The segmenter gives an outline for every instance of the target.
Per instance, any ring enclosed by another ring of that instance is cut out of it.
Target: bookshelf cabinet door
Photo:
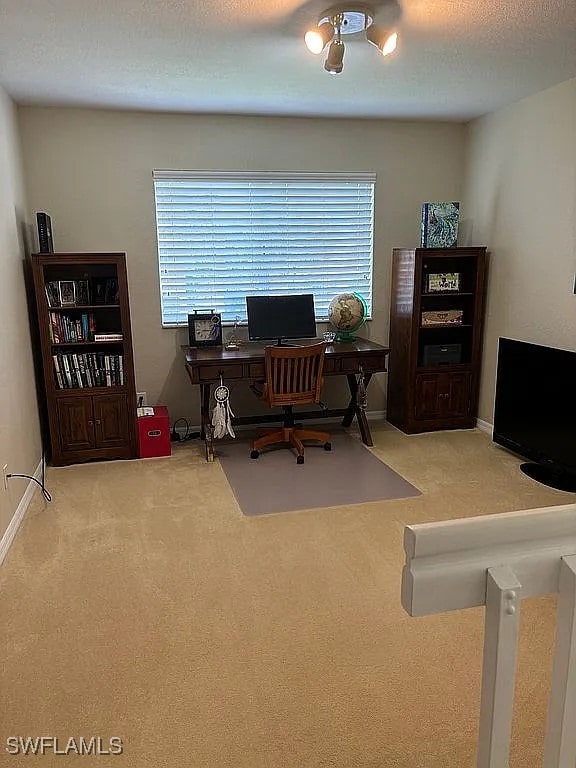
[[[466,373],[459,374],[425,374],[416,376],[415,393],[415,419],[451,418],[466,417],[469,413],[470,381],[470,374]]]
[[[127,442],[127,435],[129,431],[128,421],[129,421],[126,395],[119,394],[93,396],[96,444],[97,448],[113,448],[125,446]]]
[[[92,402],[92,398],[75,396],[68,398],[59,398],[57,402],[59,426],[60,445],[62,453],[67,453],[94,448],[94,424]]]

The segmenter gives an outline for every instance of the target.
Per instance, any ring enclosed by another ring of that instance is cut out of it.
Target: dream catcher
[[[228,387],[223,384],[222,376],[221,376],[219,385],[215,388],[214,397],[216,404],[213,410],[212,418],[213,436],[214,439],[220,439],[224,437],[228,434],[234,438],[236,437],[232,425],[232,418],[234,415],[230,408],[229,397],[230,393]]]

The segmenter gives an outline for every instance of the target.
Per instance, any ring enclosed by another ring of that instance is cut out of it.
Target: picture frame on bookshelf
[[[88,279],[84,279],[76,282],[76,303],[79,305],[90,305],[90,285]]]
[[[58,281],[49,281],[45,283],[45,292],[49,308],[60,307],[60,299],[59,286]]]
[[[214,312],[207,313],[196,313],[188,315],[189,339],[189,345],[193,347],[201,347],[222,346],[222,333],[221,314]]]
[[[92,297],[92,301],[94,305],[102,305],[106,303],[105,299],[106,293],[106,279],[98,278],[94,278],[92,281],[91,291]]]
[[[457,247],[460,202],[427,202],[422,204],[421,219],[421,246],[425,248],[438,248]]]
[[[69,281],[58,281],[59,296],[60,306],[76,306],[76,286],[75,281],[71,280]]]
[[[119,288],[117,279],[113,278],[108,278],[105,283],[105,303],[110,305],[118,303],[119,299]]]
[[[449,273],[429,273],[426,277],[426,285],[425,290],[429,293],[434,293],[457,292],[460,290],[460,273],[454,272]]]

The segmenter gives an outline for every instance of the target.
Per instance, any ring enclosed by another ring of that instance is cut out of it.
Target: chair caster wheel
[[[332,446],[331,442],[326,442],[323,447],[325,451],[330,451],[332,450]]]
[[[304,462],[304,456],[300,455],[298,455],[297,458],[297,464],[303,464]]]
[[[259,451],[255,450],[252,450],[250,454],[250,458],[253,459],[257,459],[259,456]]]

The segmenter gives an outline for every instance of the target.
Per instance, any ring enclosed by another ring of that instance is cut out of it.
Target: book
[[[72,388],[73,384],[72,383],[72,378],[70,370],[70,366],[68,360],[68,355],[62,355],[62,362],[64,369],[64,376],[67,383],[67,388]]]
[[[110,356],[106,354],[104,359],[105,371],[105,386],[112,386],[111,376],[110,361]]]
[[[428,202],[422,204],[421,227],[421,246],[425,248],[444,248],[457,246],[457,240],[459,217],[459,202]]]
[[[44,212],[37,212],[36,215],[38,232],[39,252],[42,253],[53,253],[54,251],[52,231],[52,225],[50,216]]]
[[[76,384],[79,388],[83,388],[84,386],[80,372],[78,357],[76,353],[72,353],[73,375],[73,380],[75,377]]]
[[[58,388],[61,389],[65,388],[64,382],[60,368],[60,364],[58,359],[58,355],[53,355],[53,360],[57,383]]]
[[[123,341],[123,333],[94,333],[94,339],[92,339],[96,342],[113,341]]]

